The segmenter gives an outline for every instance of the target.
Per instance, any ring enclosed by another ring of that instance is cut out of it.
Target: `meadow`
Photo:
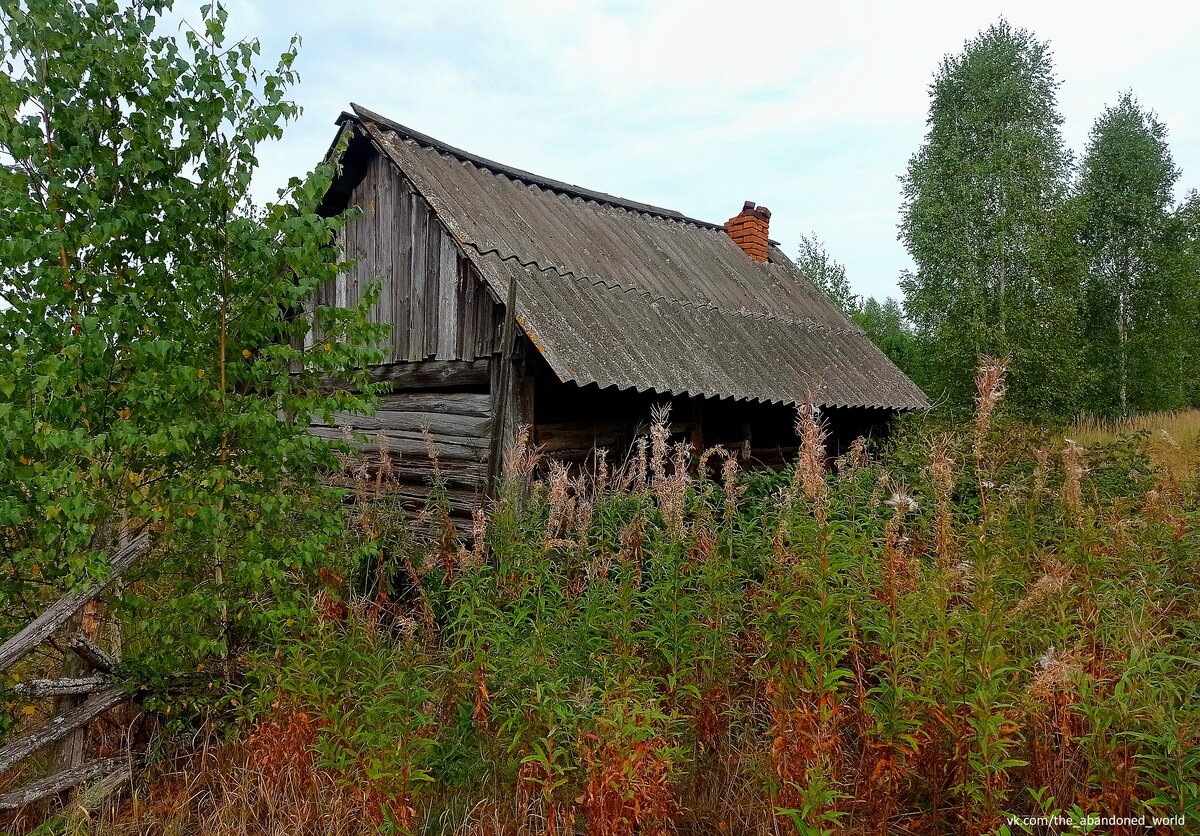
[[[78,827],[92,833],[535,834],[1046,833],[1012,816],[1179,816],[1200,827],[1200,659],[1198,424],[1195,414],[1111,426],[1092,420],[1063,432],[1031,429],[1002,418],[1003,369],[984,367],[974,422],[950,427],[919,417],[903,421],[883,445],[859,444],[829,463],[819,410],[797,410],[798,462],[786,472],[746,472],[732,453],[671,443],[665,411],[626,456],[597,455],[583,472],[541,458],[523,436],[498,501],[465,523],[452,517],[436,486],[426,509],[408,513],[388,499],[389,456],[375,473],[347,458],[343,472],[358,494],[343,555],[323,572],[311,615],[238,664],[244,690],[220,712],[188,715],[186,704],[161,708],[183,713],[134,791],[116,810]],[[1072,832],[1149,832],[1141,828],[1082,826]]]

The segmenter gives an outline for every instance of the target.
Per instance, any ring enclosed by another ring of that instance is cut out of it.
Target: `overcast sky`
[[[924,135],[930,81],[941,58],[1002,15],[1051,43],[1058,72],[1066,141],[1079,154],[1096,115],[1128,88],[1166,123],[1176,163],[1183,171],[1179,194],[1200,184],[1200,4],[1138,2],[1110,15],[1103,4],[941,2],[918,4],[719,2],[461,2],[331,3],[235,0],[229,3],[232,30],[259,35],[266,57],[277,55],[294,31],[303,36],[295,98],[305,110],[280,143],[265,150],[255,194],[265,200],[292,175],[309,170],[333,139],[335,118],[352,100],[452,145],[548,176],[722,223],[750,199],[773,210],[771,233],[793,255],[801,233],[815,232],[845,265],[857,293],[895,295],[898,276],[911,262],[896,236],[900,201],[898,178]]]

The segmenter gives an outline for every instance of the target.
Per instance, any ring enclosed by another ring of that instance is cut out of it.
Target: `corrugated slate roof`
[[[811,390],[822,405],[912,409],[928,405],[920,390],[774,246],[768,263],[753,262],[717,225],[688,218],[678,212],[631,201],[534,175],[455,149],[354,104],[354,119],[432,205],[500,301],[506,298],[510,281],[517,283],[517,320],[560,379],[585,385],[785,403],[801,402]]]

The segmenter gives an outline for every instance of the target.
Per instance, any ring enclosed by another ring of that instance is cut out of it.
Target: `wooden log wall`
[[[492,420],[491,396],[484,386],[448,387],[435,389],[401,390],[382,396],[376,414],[369,416],[345,413],[336,415],[333,425],[314,425],[310,430],[321,438],[344,439],[347,429],[356,439],[353,443],[366,467],[365,475],[373,491],[383,451],[389,456],[391,476],[382,482],[384,495],[412,505],[420,505],[427,495],[434,469],[428,446],[433,445],[452,507],[459,515],[469,515],[471,508],[481,501],[486,491],[487,462]],[[343,484],[353,484],[353,474],[342,473],[339,480]]]
[[[498,348],[502,306],[496,303],[453,237],[444,229],[432,208],[390,161],[375,153],[367,163],[365,176],[349,195],[348,206],[358,208],[358,216],[348,220],[335,242],[354,264],[348,272],[317,290],[316,301],[321,305],[341,307],[357,305],[369,283],[380,282],[380,296],[369,312],[371,322],[392,323],[388,354],[391,362],[489,358]],[[313,340],[320,341],[322,335],[314,333]]]

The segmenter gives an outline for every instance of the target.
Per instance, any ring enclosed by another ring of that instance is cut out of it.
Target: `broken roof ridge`
[[[357,104],[352,102],[353,113],[343,112],[336,121],[339,126],[349,119],[374,122],[386,129],[416,143],[450,155],[492,172],[552,191],[674,221],[693,224],[705,228],[724,231],[724,225],[689,217],[678,211],[641,202],[590,189],[539,175],[468,152],[408,127]]]

